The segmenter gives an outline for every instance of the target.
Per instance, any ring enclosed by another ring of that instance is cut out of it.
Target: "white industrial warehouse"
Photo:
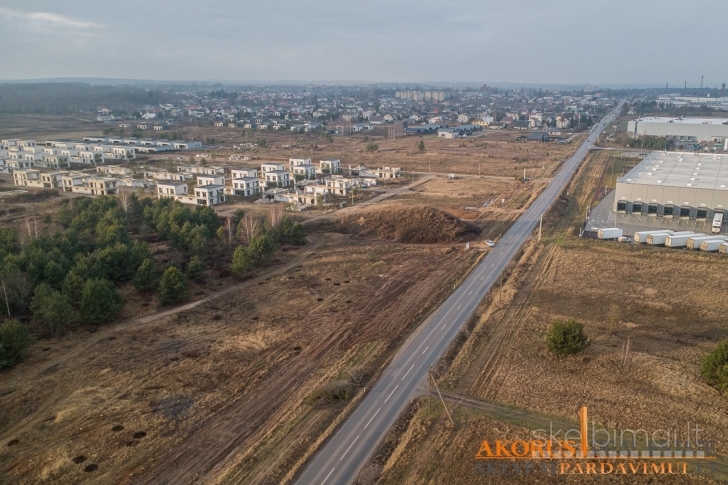
[[[638,214],[659,217],[704,220],[713,219],[715,214],[722,214],[728,207],[728,155],[704,153],[670,152],[653,152],[617,182],[613,210],[619,213]]]
[[[664,137],[674,142],[692,142],[697,143],[714,142],[725,143],[728,138],[728,118],[690,118],[646,117],[629,121],[627,131],[632,137],[653,136]]]

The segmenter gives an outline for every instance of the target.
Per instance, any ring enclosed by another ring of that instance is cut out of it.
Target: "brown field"
[[[294,134],[289,132],[259,131],[209,127],[180,128],[176,131],[197,139],[213,137],[218,148],[212,150],[213,160],[217,162],[227,161],[230,155],[251,156],[253,165],[258,160],[286,160],[290,157],[310,157],[314,161],[324,158],[332,157],[341,159],[342,167],[345,171],[349,166],[395,166],[409,172],[426,172],[491,175],[511,177],[522,176],[525,168],[529,177],[551,177],[559,167],[559,160],[568,158],[578,144],[580,136],[571,144],[562,145],[551,143],[517,142],[516,138],[524,134],[516,132],[482,132],[473,137],[465,139],[446,139],[429,136],[423,137],[426,149],[421,153],[415,148],[421,137],[409,136],[396,139],[387,139],[386,128],[377,128],[373,130],[344,137],[334,136],[331,141],[314,134]],[[254,148],[240,151],[230,150],[232,144],[254,142],[260,138],[266,139],[269,148]],[[365,149],[368,143],[378,144],[378,151],[368,153]]]
[[[95,121],[95,117],[87,113],[80,116],[32,115],[0,115],[0,138],[5,139],[12,138],[41,140],[50,139],[79,139],[85,136],[100,135],[107,126]]]
[[[41,338],[32,346],[27,360],[0,376],[0,443],[11,444],[0,448],[1,483],[75,483],[90,479],[98,483],[182,483],[182,477],[197,476],[201,482],[276,483],[289,479],[333,426],[358,400],[362,387],[371,381],[410,331],[466,272],[482,253],[437,245],[411,245],[373,241],[330,232],[312,233],[313,244],[303,248],[282,248],[272,266],[260,269],[243,283],[210,270],[205,283],[191,287],[195,303],[168,310],[160,307],[153,296],[145,300],[125,284],[121,289],[128,300],[121,322],[94,329],[79,328],[57,338]],[[8,202],[2,223],[23,223],[25,216],[37,216],[51,210],[58,197],[46,199],[33,192]],[[177,257],[165,243],[151,244],[159,260]],[[206,257],[209,266],[215,265],[215,251]]]
[[[704,438],[717,440],[718,455],[728,455],[728,398],[703,382],[700,376],[700,360],[717,342],[728,337],[728,302],[721,297],[728,282],[728,259],[720,255],[584,240],[573,236],[574,226],[589,199],[607,159],[602,155],[592,156],[568,189],[572,196],[562,198],[547,217],[552,231],[540,246],[530,241],[518,263],[511,266],[501,302],[497,288],[491,298],[486,298],[463,334],[436,370],[441,390],[493,405],[496,410],[485,411],[449,401],[456,426],[451,426],[436,398],[431,401],[433,415],[428,419],[426,398],[412,406],[408,415],[390,435],[385,449],[366,472],[383,484],[428,483],[533,483],[536,478],[488,477],[477,474],[474,457],[483,439],[514,439],[526,437],[543,419],[576,424],[578,407],[587,405],[590,420],[609,429],[665,429],[680,427],[683,440],[686,420],[702,429]],[[556,358],[547,352],[544,336],[553,320],[573,318],[584,324],[592,345],[576,357]],[[548,477],[540,474],[537,483],[654,483],[657,477]],[[660,477],[659,483],[689,483],[710,481],[689,476]],[[629,338],[631,351],[624,367],[621,363],[620,353]],[[516,420],[511,416],[512,409],[524,413]]]

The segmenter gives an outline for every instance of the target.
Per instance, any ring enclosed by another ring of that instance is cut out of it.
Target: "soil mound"
[[[433,207],[420,207],[393,209],[384,209],[361,215],[353,215],[346,218],[341,221],[343,232],[352,232],[371,237],[406,243],[423,244],[464,242],[472,239],[480,232],[480,228]]]

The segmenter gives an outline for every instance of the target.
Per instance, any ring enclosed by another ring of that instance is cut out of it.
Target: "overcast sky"
[[[708,87],[728,81],[728,63],[724,62],[728,34],[725,27],[725,0],[662,1],[609,0],[501,0],[415,1],[275,0],[253,1],[227,0],[122,0],[0,0],[0,80],[66,77],[93,77],[167,80],[436,82],[440,81],[599,84],[642,83],[699,86],[702,74]]]

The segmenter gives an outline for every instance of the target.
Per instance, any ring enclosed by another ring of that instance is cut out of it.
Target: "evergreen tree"
[[[728,392],[728,340],[723,340],[708,354],[704,357],[701,363],[701,374],[704,380],[709,384],[717,387],[724,392]]]
[[[0,325],[0,369],[10,368],[21,361],[27,348],[32,344],[33,340],[26,326],[16,320],[8,320]]]
[[[146,258],[139,267],[132,281],[135,288],[140,292],[144,292],[152,290],[159,284],[160,272],[156,265],[152,259]]]
[[[124,300],[110,281],[103,279],[90,279],[84,284],[80,309],[81,315],[81,321],[85,324],[99,325],[105,323],[115,320],[124,304]]]
[[[197,280],[203,276],[204,272],[207,268],[205,264],[202,259],[195,255],[190,260],[187,266],[186,270],[186,274],[189,279],[193,280]]]
[[[190,295],[184,275],[177,267],[170,267],[164,272],[157,295],[163,304],[176,304],[187,300]]]

